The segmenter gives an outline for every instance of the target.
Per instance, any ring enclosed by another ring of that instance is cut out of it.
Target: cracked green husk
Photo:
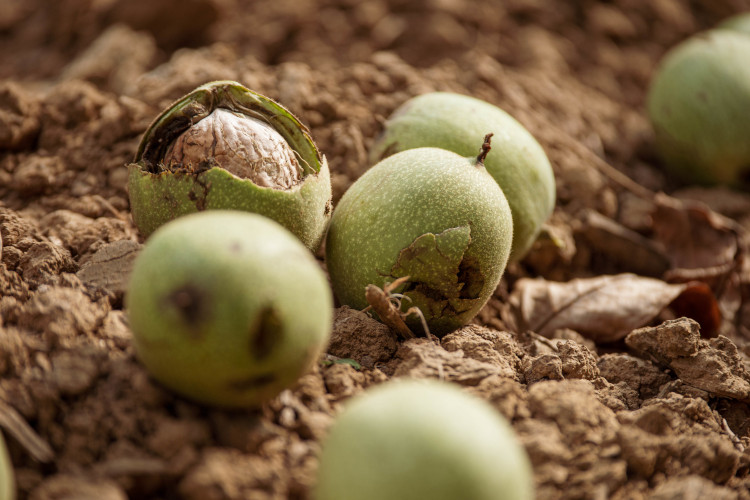
[[[342,198],[331,220],[326,241],[326,261],[335,294],[343,304],[358,309],[366,308],[365,287],[370,284],[382,287],[400,277],[409,276],[409,280],[395,292],[403,292],[402,311],[415,305],[422,311],[433,334],[443,335],[465,324],[473,318],[493,293],[504,271],[511,245],[512,221],[509,206],[502,191],[482,166],[476,164],[476,158],[464,158],[454,153],[436,148],[419,148],[405,151],[389,157],[374,166],[352,185]],[[415,333],[421,333],[422,329],[418,316],[410,316],[406,322]],[[477,151],[481,141],[480,136],[476,141]]]
[[[318,151],[306,127],[286,109],[272,100],[231,81],[218,81],[203,85],[174,103],[157,118],[144,135],[133,163],[129,165],[128,187],[133,218],[141,233],[147,236],[163,224],[180,216],[199,211],[215,209],[231,209],[258,213],[274,220],[290,230],[311,250],[318,249],[331,213],[331,192],[330,175],[326,159]],[[303,181],[289,190],[281,190],[258,186],[248,179],[242,179],[219,167],[215,166],[199,173],[166,170],[161,162],[170,144],[194,123],[207,116],[216,108],[225,108],[269,123],[279,132],[295,152],[303,172]]]
[[[503,190],[512,211],[514,231],[510,262],[520,260],[528,251],[538,235],[544,222],[548,219],[554,208],[556,193],[554,174],[544,150],[529,132],[512,117],[499,108],[479,99],[463,95],[444,92],[433,92],[412,98],[395,111],[388,120],[381,136],[377,139],[370,152],[373,163],[393,153],[419,147],[439,147],[467,157],[475,154],[477,138],[493,132],[492,151],[484,162],[486,168]]]
[[[439,381],[399,379],[368,390],[345,404],[343,412],[334,422],[323,444],[314,496],[318,500],[405,500],[410,499],[449,500],[531,500],[534,496],[533,476],[529,458],[508,422],[492,407],[484,401],[462,391],[455,385]]]
[[[135,262],[126,298],[126,306],[138,356],[153,377],[169,388],[195,401],[225,407],[257,406],[292,384],[315,363],[328,341],[332,318],[332,297],[326,278],[313,256],[292,234],[276,223],[260,215],[233,211],[216,210],[189,215],[168,223],[154,233]]]

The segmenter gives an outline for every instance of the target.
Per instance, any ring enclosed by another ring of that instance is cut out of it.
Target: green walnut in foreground
[[[315,496],[316,500],[410,500],[419,499],[442,500],[532,500],[533,492],[531,465],[512,429],[501,415],[487,403],[447,383],[424,380],[396,380],[371,389],[345,404],[344,410],[333,424],[322,448]]]
[[[683,181],[704,184],[721,184],[744,188],[748,185],[750,170],[750,141],[747,134],[750,126],[750,36],[727,29],[708,31],[689,39],[671,50],[662,61],[651,84],[647,103],[649,116],[654,129],[656,146],[668,170]]]
[[[511,116],[499,108],[484,101],[464,95],[444,92],[434,92],[415,97],[407,101],[393,113],[386,123],[384,130],[371,149],[371,159],[373,163],[396,152],[419,147],[439,147],[466,157],[475,154],[477,138],[493,132],[492,144],[493,152],[485,161],[485,167],[502,189],[509,203],[513,217],[514,233],[510,261],[518,261],[526,254],[540,232],[542,224],[548,219],[554,208],[556,196],[556,189],[553,171],[544,150],[529,132]]]
[[[15,497],[15,484],[13,467],[1,432],[0,433],[0,500],[13,500]]]
[[[750,36],[750,12],[745,12],[728,18],[715,27],[721,29],[732,30]]]
[[[341,199],[331,220],[326,241],[326,261],[334,292],[342,303],[356,309],[368,307],[365,295],[366,286],[373,284],[381,288],[399,278],[408,276],[409,280],[394,291],[405,295],[400,305],[404,311],[413,306],[421,310],[432,333],[441,336],[469,322],[494,292],[504,271],[510,250],[513,229],[510,209],[501,189],[487,172],[481,162],[486,151],[479,157],[465,158],[449,151],[436,148],[416,148],[392,155],[371,168],[350,187]],[[413,332],[419,333],[423,330],[418,317],[409,316],[406,322]],[[476,142],[477,150],[482,141],[480,136]]]
[[[129,196],[134,223],[146,237],[164,223],[186,214],[211,209],[232,209],[258,213],[274,220],[287,228],[312,250],[316,250],[322,239],[332,209],[330,174],[325,157],[320,154],[305,126],[281,105],[232,81],[218,81],[203,85],[174,103],[157,118],[144,135],[133,163],[129,167]]]
[[[126,298],[126,306],[138,356],[153,377],[167,387],[197,402],[226,407],[249,407],[258,405],[292,384],[311,367],[327,344],[332,320],[332,298],[326,278],[313,256],[293,235],[275,222],[256,214],[216,210],[182,217],[158,229],[147,242],[134,265]]]

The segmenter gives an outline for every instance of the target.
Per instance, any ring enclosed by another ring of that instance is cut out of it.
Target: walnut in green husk
[[[750,184],[750,141],[747,134],[750,126],[750,36],[731,29],[716,29],[693,37],[676,46],[664,57],[652,81],[647,100],[648,113],[654,130],[656,147],[669,173],[685,182],[703,184],[719,184],[747,188]]]
[[[487,102],[469,96],[446,92],[432,92],[415,97],[402,104],[389,118],[380,137],[376,140],[370,151],[371,161],[376,162],[394,153],[419,147],[435,147],[448,150],[463,156],[469,156],[475,153],[477,138],[493,132],[492,144],[493,150],[484,163],[487,171],[501,187],[511,208],[514,230],[510,262],[517,261],[524,257],[540,232],[542,225],[550,216],[555,206],[556,190],[554,174],[543,148],[521,124],[503,110]]]
[[[129,192],[133,218],[140,231],[147,236],[164,223],[185,214],[212,209],[232,209],[258,213],[274,220],[287,228],[312,250],[318,248],[331,213],[331,192],[330,175],[325,157],[319,153],[306,127],[281,105],[234,82],[219,81],[205,84],[179,100],[162,113],[145,133],[134,161],[129,167]]]
[[[413,308],[420,310],[432,334],[441,336],[469,322],[494,292],[504,271],[511,246],[513,226],[509,205],[501,189],[487,172],[482,163],[489,149],[487,141],[480,157],[465,158],[449,151],[437,148],[410,149],[388,157],[363,174],[343,196],[331,220],[326,241],[326,262],[335,294],[342,303],[356,309],[368,307],[367,294],[368,284],[392,292],[404,313]],[[418,335],[423,328],[419,315],[413,314],[406,318],[408,326]],[[392,290],[388,283],[398,283],[398,287]],[[482,140],[480,135],[476,143],[478,151]]]
[[[331,293],[325,276],[314,257],[290,232],[271,220],[259,215],[235,211],[213,210],[182,217],[159,228],[146,243],[135,262],[126,297],[126,305],[138,357],[155,379],[176,392],[201,403],[225,407],[247,407],[258,406],[292,384],[315,363],[328,341],[333,314]]]
[[[722,29],[731,30],[736,32],[745,34],[750,36],[750,12],[745,12],[729,17],[716,26],[717,29]]]
[[[508,422],[487,402],[465,392],[453,384],[431,380],[398,379],[375,387],[347,402],[323,443],[315,495],[316,500],[407,500],[418,499],[441,500],[531,500],[534,496],[533,476],[529,458]]]

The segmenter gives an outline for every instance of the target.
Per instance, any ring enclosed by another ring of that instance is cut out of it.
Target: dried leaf
[[[703,203],[716,212],[731,218],[739,218],[750,212],[750,193],[746,193],[725,187],[719,186],[710,187],[694,186],[689,186],[672,193],[672,196],[682,200],[689,200]]]
[[[709,287],[705,283],[699,282],[690,282],[685,284],[686,288],[668,307],[679,317],[688,317],[697,321],[701,326],[701,333],[702,337],[707,338],[715,337],[718,333],[721,326],[722,316],[719,305],[715,299]]]
[[[628,270],[641,275],[656,277],[661,277],[670,267],[669,259],[664,253],[661,248],[652,241],[593,210],[586,210],[583,215],[581,227],[578,231],[597,253],[603,254],[610,260],[615,262],[624,270]]]
[[[510,299],[520,330],[530,330],[549,337],[558,329],[569,328],[597,342],[613,342],[621,339],[633,330],[646,325],[683,294],[690,294],[689,307],[683,307],[681,312],[700,321],[705,321],[705,335],[714,335],[719,321],[717,302],[709,289],[692,283],[684,284],[671,284],[658,280],[630,274],[615,275],[573,280],[565,283],[551,282],[541,279],[522,279],[518,281]]]
[[[718,301],[724,321],[721,333],[735,339],[743,336],[741,310],[743,299],[742,290],[742,267],[748,252],[748,236],[746,231],[734,221],[716,213],[700,201],[680,200],[662,194],[656,197],[656,207],[653,214],[655,240],[663,246],[671,260],[672,267],[662,278],[671,283],[697,281],[702,282],[709,286]]]
[[[82,282],[90,286],[103,289],[110,293],[121,296],[125,291],[132,268],[141,248],[139,243],[129,240],[120,240],[105,245],[94,254],[89,261],[82,265],[77,275]]]
[[[725,274],[733,269],[739,248],[737,225],[730,220],[714,212],[700,202],[688,201],[681,201],[660,193],[656,198],[656,208],[652,215],[655,240],[663,245],[671,261],[673,270],[706,270],[699,274],[710,275]]]

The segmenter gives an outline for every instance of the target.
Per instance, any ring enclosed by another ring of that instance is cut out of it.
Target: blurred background
[[[355,62],[369,60],[374,53],[390,50],[414,67],[426,67],[476,50],[507,66],[541,66],[559,73],[574,73],[586,84],[628,103],[640,103],[654,61],[670,46],[693,32],[709,27],[733,13],[750,9],[750,0],[566,0],[294,0],[3,0],[0,4],[0,77],[26,81],[74,76],[83,77],[106,89],[112,72],[120,72],[120,79],[157,66],[181,49],[222,43],[239,56],[251,56],[267,66],[297,60],[324,71]],[[70,65],[86,51],[106,53],[108,61],[98,61],[99,69]]]

